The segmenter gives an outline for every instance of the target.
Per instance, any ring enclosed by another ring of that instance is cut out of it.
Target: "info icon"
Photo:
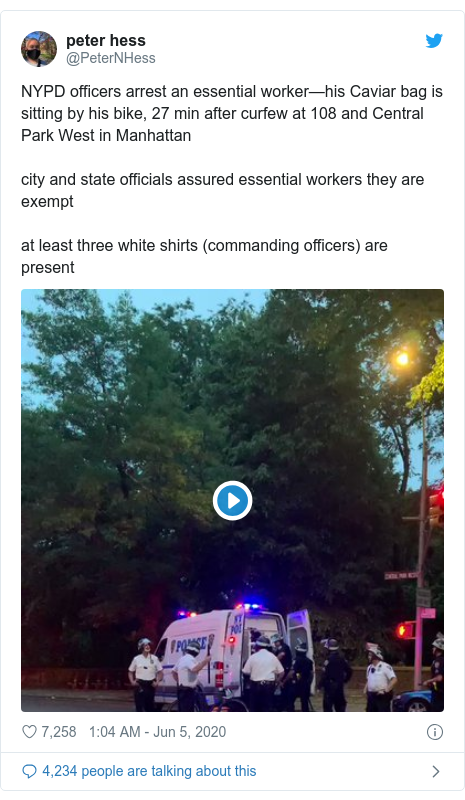
[[[213,506],[218,515],[227,520],[234,521],[241,519],[247,515],[251,509],[253,501],[251,493],[247,486],[237,481],[229,481],[220,485],[216,490],[213,497]]]

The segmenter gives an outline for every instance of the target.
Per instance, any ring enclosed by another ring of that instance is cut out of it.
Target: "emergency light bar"
[[[260,610],[264,609],[262,604],[252,603],[238,603],[240,604],[236,604],[235,609],[237,610],[244,609],[245,611],[254,610]]]
[[[190,618],[195,617],[197,616],[197,612],[188,612],[184,610],[179,610],[176,615],[180,618]]]

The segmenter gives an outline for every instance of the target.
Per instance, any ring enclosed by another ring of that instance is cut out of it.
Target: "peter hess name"
[[[22,142],[88,142],[111,141],[113,136],[117,142],[164,142],[176,142],[191,141],[191,134],[187,131],[176,131],[172,129],[158,130],[147,129],[139,131],[117,128],[111,131],[90,129],[86,131],[78,130],[71,128],[59,128],[55,130],[47,129],[40,131],[22,128]]]

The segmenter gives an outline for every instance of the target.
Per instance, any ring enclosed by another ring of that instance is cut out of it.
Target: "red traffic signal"
[[[397,625],[395,632],[397,638],[405,641],[415,639],[415,621],[405,621],[407,622],[402,622]]]
[[[440,527],[444,527],[444,485],[442,487],[434,491],[434,493],[429,496],[429,520],[431,528]]]

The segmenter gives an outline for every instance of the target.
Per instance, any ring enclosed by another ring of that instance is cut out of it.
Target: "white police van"
[[[294,656],[296,646],[299,642],[307,644],[309,658],[313,660],[313,649],[309,613],[305,609],[287,615],[286,625],[280,614],[265,610],[257,604],[243,603],[230,610],[217,610],[200,614],[180,612],[181,616],[168,626],[156,649],[156,654],[163,666],[163,683],[157,688],[156,703],[175,703],[177,696],[177,689],[172,670],[184,652],[188,642],[197,641],[201,647],[199,661],[209,653],[212,661],[199,672],[197,711],[206,710],[219,699],[236,699],[244,701],[244,681],[242,669],[251,652],[255,631],[270,637],[277,633],[281,634],[289,645]]]

